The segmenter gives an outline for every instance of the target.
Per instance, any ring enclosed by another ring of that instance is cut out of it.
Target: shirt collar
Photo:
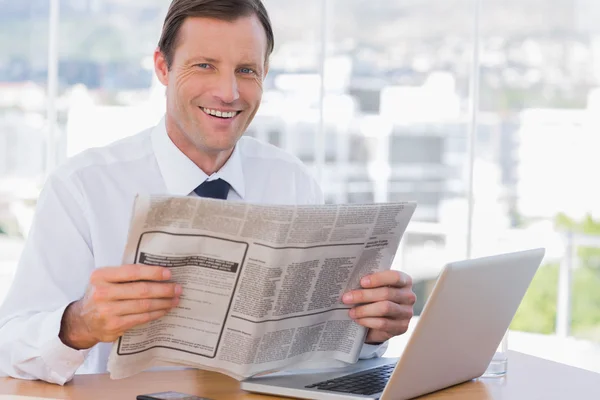
[[[245,187],[241,156],[238,145],[235,147],[233,153],[220,170],[209,176],[199,168],[172,142],[167,133],[166,128],[165,118],[162,118],[158,125],[152,130],[151,137],[153,150],[161,173],[169,194],[180,196],[186,196],[193,192],[195,188],[206,180],[212,180],[221,178],[228,182],[233,190],[243,199],[245,195]]]

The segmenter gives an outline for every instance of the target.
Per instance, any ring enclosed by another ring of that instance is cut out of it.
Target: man
[[[269,18],[260,0],[174,0],[169,10],[154,58],[156,75],[166,87],[167,112],[162,122],[154,128],[104,148],[90,150],[70,160],[51,176],[40,196],[35,218],[10,292],[0,310],[0,373],[23,379],[39,379],[59,384],[69,381],[76,372],[104,372],[112,342],[129,329],[161,317],[178,304],[181,286],[165,282],[171,275],[167,268],[135,265],[120,265],[135,194],[209,195],[218,186],[223,198],[259,203],[280,204],[313,204],[322,202],[322,192],[297,159],[272,146],[242,136],[258,110],[274,41]],[[396,271],[385,271],[362,279],[364,289],[345,294],[343,302],[354,306],[349,315],[369,330],[362,353],[363,357],[380,355],[384,341],[407,330],[415,300],[410,277]]]

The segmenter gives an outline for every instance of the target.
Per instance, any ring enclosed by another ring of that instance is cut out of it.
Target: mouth
[[[199,107],[203,112],[209,116],[220,119],[225,120],[230,120],[234,118],[239,115],[242,111],[238,111],[222,110],[212,109],[203,107]]]

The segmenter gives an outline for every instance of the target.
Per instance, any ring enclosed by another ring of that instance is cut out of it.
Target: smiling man
[[[243,136],[259,107],[274,41],[269,17],[260,0],[174,0],[168,12],[159,44],[154,56],[156,75],[166,87],[167,114],[156,127],[103,148],[89,150],[71,159],[52,174],[40,196],[35,218],[11,289],[0,311],[0,374],[64,384],[77,373],[105,372],[111,343],[129,329],[161,317],[178,304],[182,288],[166,281],[172,276],[167,268],[120,264],[127,236],[133,201],[137,193],[202,196],[266,204],[317,204],[322,202],[321,190],[298,159],[277,148]],[[344,295],[344,303],[355,305],[349,314],[356,322],[370,329],[361,356],[370,357],[381,354],[386,340],[407,331],[415,300],[410,277],[394,270],[366,276],[361,283],[364,288]]]
[[[169,136],[176,146],[202,170],[209,175],[219,170],[229,159],[237,143],[253,119],[260,105],[263,91],[263,81],[268,69],[268,57],[273,49],[273,35],[266,12],[259,2],[247,2],[246,8],[254,6],[257,12],[244,15],[238,10],[245,2],[238,2],[210,2],[175,1],[167,18],[166,25],[178,24],[171,29],[166,30],[155,53],[155,67],[158,78],[167,88],[167,104],[166,127]],[[222,13],[200,13],[198,17],[185,18],[185,13],[190,11],[182,5],[189,5],[195,3],[207,3],[207,7],[214,7],[221,3]]]

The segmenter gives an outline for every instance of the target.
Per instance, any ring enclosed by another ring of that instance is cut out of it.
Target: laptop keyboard
[[[383,391],[396,364],[388,364],[379,367],[329,380],[305,386],[308,388],[347,393],[365,395],[371,395]]]

